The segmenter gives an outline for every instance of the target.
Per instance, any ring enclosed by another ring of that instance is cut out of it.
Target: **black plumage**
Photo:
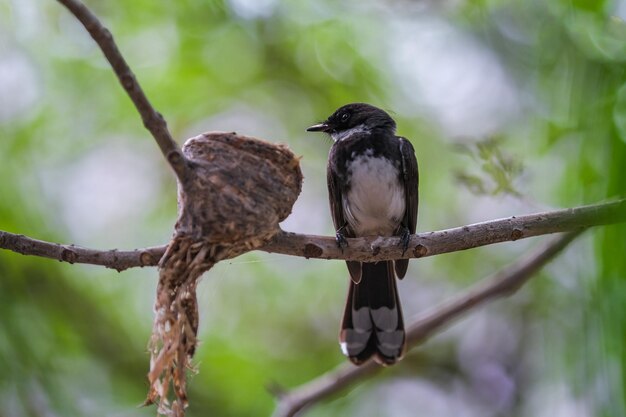
[[[400,236],[406,249],[410,235],[416,231],[418,199],[418,167],[413,147],[407,139],[395,135],[396,123],[385,111],[364,103],[353,103],[339,108],[325,122],[309,127],[308,131],[321,131],[330,134],[334,141],[329,154],[327,176],[331,213],[337,233],[338,245],[346,245],[345,237],[377,236]],[[340,342],[343,351],[353,363],[360,364],[372,357],[378,362],[386,365],[393,364],[402,357],[405,345],[405,335],[401,307],[395,277],[403,278],[407,271],[408,259],[373,263],[346,261],[351,279],[340,334]]]

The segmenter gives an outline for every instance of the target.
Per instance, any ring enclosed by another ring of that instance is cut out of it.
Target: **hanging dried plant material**
[[[158,413],[170,416],[183,416],[187,406],[186,387],[186,371],[192,369],[190,363],[197,345],[198,315],[196,289],[200,276],[218,262],[260,247],[280,231],[278,224],[288,216],[301,190],[302,176],[298,159],[287,147],[232,133],[206,133],[188,140],[183,147],[183,153],[189,161],[192,174],[179,184],[178,204],[179,210],[174,235],[159,265],[160,271],[155,304],[155,319],[149,347],[151,355],[149,378],[150,388],[145,404],[158,403]]]

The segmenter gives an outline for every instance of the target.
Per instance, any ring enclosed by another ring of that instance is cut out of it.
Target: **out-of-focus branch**
[[[186,159],[170,134],[163,116],[154,109],[139,84],[134,74],[129,67],[118,48],[111,33],[85,5],[78,0],[57,0],[62,4],[80,21],[100,48],[112,67],[122,86],[133,102],[141,116],[145,127],[150,131],[168,162],[181,182],[185,178],[189,169]]]
[[[463,250],[496,243],[552,233],[580,230],[587,227],[622,222],[626,222],[626,199],[613,202],[489,221],[440,231],[420,233],[411,237],[409,249],[403,256],[399,238],[353,238],[347,239],[349,246],[343,250],[339,249],[334,238],[285,232],[281,231],[272,239],[259,249],[266,252],[311,258],[354,260],[370,262],[391,259],[424,257]],[[166,250],[166,246],[159,246],[128,251],[88,249],[73,245],[56,244],[34,239],[21,235],[0,231],[0,248],[11,250],[20,254],[40,256],[72,263],[83,263],[100,265],[120,271],[132,267],[155,266]]]
[[[580,231],[575,231],[558,237],[543,245],[525,257],[521,258],[468,290],[456,298],[438,307],[418,318],[407,327],[407,343],[409,349],[424,342],[435,333],[443,329],[459,317],[496,298],[512,295],[518,289],[528,281],[537,271],[558,254],[579,235]],[[277,407],[272,417],[291,417],[304,408],[338,392],[384,369],[373,361],[370,361],[359,367],[346,363],[313,380],[290,391],[279,393]]]

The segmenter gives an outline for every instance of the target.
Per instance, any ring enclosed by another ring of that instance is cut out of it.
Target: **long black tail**
[[[405,342],[405,334],[401,307],[398,294],[392,260],[383,262],[362,264],[362,276],[359,283],[355,283],[351,280],[340,333],[340,344],[343,352],[354,363],[358,365],[364,362],[373,356],[376,361],[383,365],[391,365],[401,358],[404,352]]]

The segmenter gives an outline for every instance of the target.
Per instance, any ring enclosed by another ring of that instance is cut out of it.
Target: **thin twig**
[[[161,151],[181,182],[186,178],[188,167],[187,162],[178,146],[170,134],[163,116],[154,109],[141,88],[134,74],[129,67],[118,48],[111,33],[85,5],[78,0],[57,0],[62,4],[80,21],[100,48],[112,67],[122,86],[131,99],[142,118],[144,126],[149,130],[159,146]]]
[[[419,345],[463,315],[496,298],[510,296],[525,283],[542,267],[559,253],[582,232],[576,231],[557,237],[525,257],[521,258],[468,290],[458,297],[441,306],[435,308],[410,324],[407,328],[407,342],[409,349]],[[292,417],[302,409],[338,392],[384,369],[371,361],[359,367],[346,363],[299,387],[281,394],[273,417]]]
[[[626,200],[619,201],[489,221],[440,231],[422,233],[412,236],[409,249],[403,256],[399,238],[384,238],[378,237],[347,239],[349,246],[342,251],[337,246],[334,238],[285,232],[280,232],[263,247],[258,249],[266,252],[310,258],[356,260],[361,261],[377,261],[389,259],[426,257],[473,248],[506,241],[511,241],[546,234],[579,230],[587,227],[622,222],[626,222]],[[78,246],[57,244],[34,239],[21,235],[0,231],[0,248],[7,249],[21,254],[45,257],[72,263],[82,263],[100,265],[120,271],[132,267],[155,266],[165,251],[166,245],[129,251],[87,249]]]

